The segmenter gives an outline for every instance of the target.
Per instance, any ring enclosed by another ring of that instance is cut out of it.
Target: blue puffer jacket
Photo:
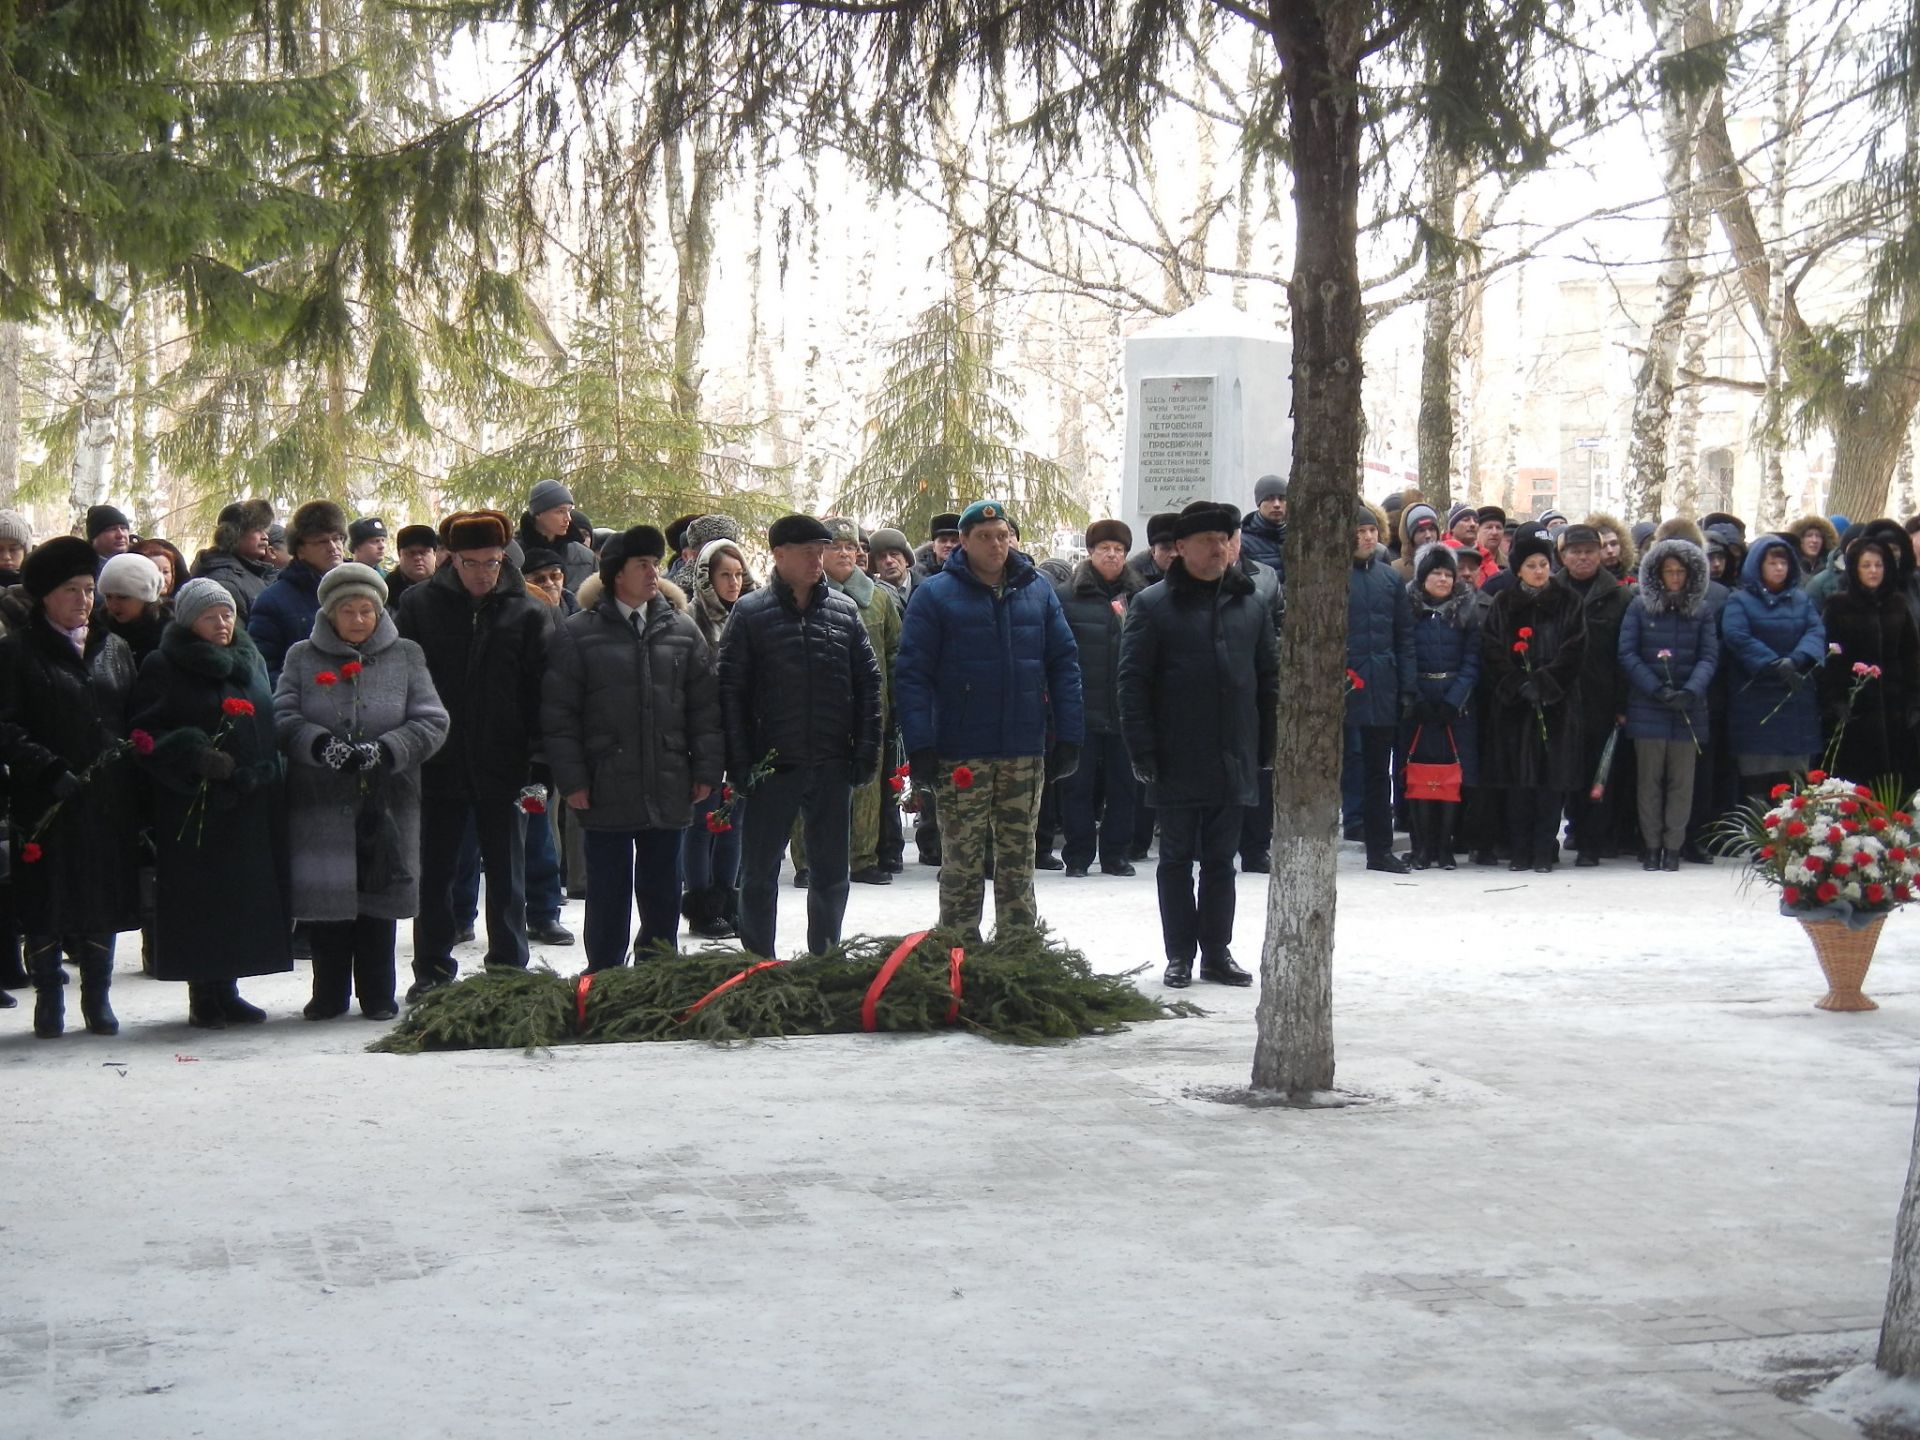
[[[1629,687],[1626,737],[1677,742],[1692,739],[1704,747],[1710,734],[1707,695],[1719,663],[1720,644],[1715,615],[1708,606],[1708,565],[1703,550],[1682,538],[1657,541],[1642,558],[1638,591],[1622,620],[1617,654]],[[1660,577],[1661,561],[1676,557],[1687,566],[1687,584],[1677,593],[1666,592]],[[1684,714],[1654,700],[1654,692],[1664,685],[1683,690],[1690,697]],[[1658,658],[1663,650],[1671,653],[1665,661]]]
[[[286,654],[293,645],[310,638],[319,608],[317,589],[322,575],[298,559],[290,563],[253,603],[246,622],[246,630],[265,661],[270,684],[277,682]]]
[[[1051,741],[1079,746],[1084,740],[1081,676],[1074,639],[1056,593],[1023,553],[1011,552],[1000,596],[972,576],[963,549],[955,549],[941,572],[915,586],[909,597],[894,676],[894,695],[906,752],[931,750],[944,760],[1044,755]]]
[[[1462,784],[1478,784],[1478,712],[1472,701],[1482,668],[1481,607],[1476,604],[1476,592],[1461,589],[1437,605],[1408,586],[1417,669],[1416,692],[1423,705],[1450,705],[1459,713],[1451,724],[1419,716],[1402,727],[1401,741],[1414,761],[1442,764],[1458,755],[1462,769]],[[1414,736],[1420,737],[1417,750],[1413,747]]]
[[[1416,671],[1411,602],[1402,579],[1377,549],[1373,558],[1350,567],[1347,665],[1363,679],[1364,687],[1346,695],[1345,724],[1357,726],[1396,726],[1400,695],[1415,693]]]
[[[1285,579],[1284,549],[1287,527],[1285,523],[1269,521],[1257,509],[1246,513],[1241,524],[1242,555],[1250,557],[1262,564],[1277,571],[1283,584]]]
[[[1722,649],[1728,666],[1730,739],[1735,755],[1813,756],[1821,749],[1816,689],[1811,672],[1825,659],[1825,633],[1820,618],[1801,589],[1799,564],[1790,563],[1784,588],[1770,593],[1759,578],[1764,557],[1777,549],[1786,551],[1790,562],[1794,561],[1793,546],[1779,536],[1767,535],[1755,541],[1742,568],[1741,585],[1722,612]],[[1806,680],[1790,698],[1787,686],[1765,668],[1781,657],[1791,657]]]

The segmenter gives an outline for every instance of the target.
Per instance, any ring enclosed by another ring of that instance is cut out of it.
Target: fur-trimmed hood
[[[1824,517],[1817,514],[1810,514],[1795,520],[1781,532],[1791,540],[1797,561],[1803,561],[1799,551],[1799,544],[1806,531],[1810,528],[1819,530],[1823,541],[1821,561],[1829,560],[1839,544],[1839,535],[1834,525]]]
[[[1633,540],[1631,528],[1612,515],[1602,512],[1590,512],[1583,522],[1598,531],[1610,531],[1618,537],[1621,547],[1621,555],[1616,565],[1605,567],[1622,578],[1636,573],[1638,562],[1637,548]]]
[[[1653,534],[1653,540],[1657,542],[1676,538],[1686,540],[1705,551],[1706,539],[1700,526],[1687,517],[1674,517],[1661,523]]]
[[[1435,507],[1421,500],[1414,500],[1403,506],[1396,518],[1395,539],[1403,558],[1414,549],[1411,532],[1415,525],[1423,522],[1432,524],[1436,532],[1436,540],[1444,537],[1446,532],[1442,519]]]
[[[575,598],[581,610],[585,611],[595,609],[606,590],[597,572],[583,583]],[[689,601],[686,592],[678,585],[662,575],[659,580],[659,594],[667,599],[678,612],[685,614],[689,612]]]
[[[1674,537],[1655,541],[1640,562],[1638,600],[1649,615],[1673,611],[1689,616],[1698,616],[1704,603],[1709,582],[1709,568],[1704,550],[1689,539]],[[1660,568],[1667,558],[1679,559],[1687,568],[1687,584],[1677,595],[1666,591],[1660,579]]]

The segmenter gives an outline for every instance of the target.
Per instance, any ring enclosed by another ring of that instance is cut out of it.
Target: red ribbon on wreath
[[[963,948],[955,946],[950,953],[950,965],[949,980],[953,999],[946,1017],[946,1023],[954,1023],[959,1018],[962,992],[961,968],[964,962],[965,953]]]
[[[787,963],[781,960],[774,959],[759,962],[746,968],[721,982],[687,1010],[676,1023],[685,1024],[696,1013],[714,999],[738,985],[757,972]]]
[[[863,1032],[872,1033],[877,1029],[877,1004],[900,967],[917,946],[929,936],[929,930],[907,935],[891,953],[873,979],[864,997],[861,1014]],[[952,1023],[958,1019],[962,992],[961,969],[964,962],[964,948],[955,946],[950,952],[949,983],[953,998],[945,1022]]]
[[[577,979],[575,994],[575,1004],[577,1024],[576,1030],[583,1033],[586,1027],[586,1018],[588,994],[594,979],[593,972],[583,972]]]

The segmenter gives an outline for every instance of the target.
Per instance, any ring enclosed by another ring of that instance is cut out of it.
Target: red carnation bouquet
[[[733,828],[733,813],[735,804],[773,773],[777,750],[771,749],[741,779],[741,789],[738,795],[732,785],[722,786],[720,803],[709,811],[705,819],[706,830],[714,834],[725,833]]]
[[[1722,834],[1751,859],[1752,874],[1780,890],[1782,912],[1798,916],[1883,913],[1912,900],[1920,875],[1920,834],[1909,808],[1899,808],[1894,797],[1876,794],[1868,787],[1814,769],[1797,783],[1777,785],[1765,802],[1754,802],[1727,822]]]
[[[252,702],[242,697],[228,696],[221,701],[222,721],[211,735],[208,748],[215,751],[223,749],[223,743],[233,732],[236,721],[255,716],[255,708]],[[196,847],[204,838],[204,823],[211,781],[203,776],[185,815],[178,839],[183,839],[189,828],[196,825]]]
[[[1516,631],[1517,638],[1512,646],[1512,651],[1520,656],[1521,663],[1529,678],[1533,677],[1534,669],[1530,656],[1530,645],[1534,632],[1531,627],[1523,626]],[[1549,743],[1548,729],[1544,717],[1544,710],[1538,698],[1531,701],[1543,746]]]
[[[133,729],[127,738],[104,750],[75,777],[82,790],[105,768],[128,754],[144,757],[152,754],[155,747],[153,737],[144,729]],[[66,802],[57,800],[41,814],[20,850],[19,858],[22,864],[37,864],[45,856],[41,838],[50,827]]]

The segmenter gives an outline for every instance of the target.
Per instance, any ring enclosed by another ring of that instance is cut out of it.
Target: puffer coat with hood
[[[1707,695],[1719,663],[1720,647],[1716,618],[1707,604],[1709,580],[1705,551],[1685,539],[1656,539],[1641,560],[1638,591],[1621,622],[1617,653],[1628,684],[1627,738],[1673,741],[1692,739],[1704,745],[1709,733]],[[1686,566],[1686,582],[1679,592],[1667,592],[1661,578],[1661,565],[1671,557]],[[1681,691],[1686,697],[1685,709],[1676,709],[1653,698],[1662,687]]]
[[[1826,642],[1821,619],[1800,587],[1801,570],[1791,562],[1782,589],[1770,591],[1760,578],[1765,557],[1779,549],[1793,562],[1793,543],[1778,535],[1765,535],[1754,541],[1742,567],[1740,587],[1722,612],[1721,641],[1730,692],[1729,735],[1736,755],[1787,757],[1813,756],[1819,748],[1818,710],[1811,672],[1825,660]],[[1803,681],[1795,690],[1772,668],[1775,660],[1790,658]]]

